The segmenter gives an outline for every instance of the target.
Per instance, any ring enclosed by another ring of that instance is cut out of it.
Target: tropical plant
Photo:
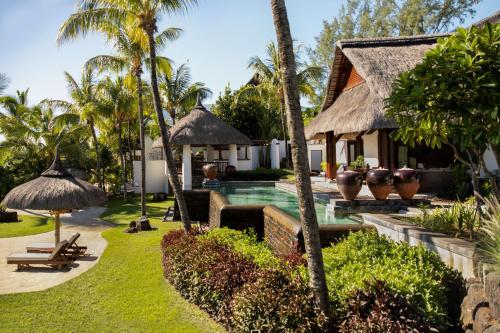
[[[325,314],[329,314],[328,292],[323,263],[323,257],[319,235],[319,230],[311,185],[309,165],[307,154],[307,147],[300,103],[300,81],[297,73],[296,58],[294,54],[293,43],[284,0],[271,0],[271,6],[279,50],[279,62],[278,77],[282,79],[280,88],[282,88],[284,105],[286,108],[292,146],[292,157],[298,197],[300,216],[302,224],[302,229],[307,256],[310,285],[313,291],[319,309]]]
[[[283,63],[279,56],[277,47],[273,41],[267,45],[266,53],[268,58],[253,57],[250,59],[248,67],[254,71],[254,83],[248,85],[241,90],[240,94],[249,93],[255,93],[266,96],[272,100],[274,104],[279,106],[279,112],[281,117],[282,133],[286,149],[286,166],[289,167],[289,154],[287,140],[288,136],[285,115],[285,95],[284,88],[285,80],[283,72]],[[311,80],[316,79],[321,76],[322,71],[321,67],[309,66],[297,57],[295,60],[297,71],[296,75],[298,88],[300,95],[311,99],[315,97],[315,92],[311,84]]]
[[[358,155],[355,160],[352,162],[351,163],[350,167],[352,167],[354,169],[364,168],[365,166],[365,160],[363,155]]]
[[[123,198],[127,201],[127,172],[125,152],[123,136],[123,130],[124,124],[128,123],[133,116],[133,106],[135,101],[134,96],[132,91],[126,87],[123,77],[117,76],[114,80],[108,77],[99,83],[98,89],[100,102],[108,113],[107,122],[108,128],[110,127],[116,129],[118,134],[118,143],[122,174]]]
[[[61,109],[64,113],[57,118],[62,119],[72,119],[76,116],[80,117],[80,122],[88,127],[92,136],[92,141],[96,160],[95,173],[96,179],[99,186],[103,187],[101,179],[101,165],[99,149],[99,141],[97,135],[97,127],[102,117],[103,107],[99,102],[97,98],[97,82],[94,71],[89,68],[85,68],[82,73],[80,83],[77,82],[68,72],[64,72],[67,85],[67,89],[70,100],[70,102],[62,100],[48,99],[43,100],[40,104],[56,109]]]
[[[492,149],[498,165],[500,161],[498,148],[500,144],[500,123],[498,115],[500,102],[500,61],[500,24],[488,24],[483,28],[471,27],[467,29],[460,28],[449,38],[440,39],[437,46],[428,52],[421,63],[411,70],[400,75],[393,85],[392,93],[386,101],[388,111],[387,115],[395,120],[399,126],[393,138],[412,145],[422,142],[434,148],[446,144],[453,148],[457,160],[470,168],[475,193],[480,193],[478,178],[481,169],[488,175],[493,193],[499,195],[495,176],[486,166],[484,155],[485,150]],[[480,199],[476,197],[479,206]]]
[[[492,266],[494,270],[500,273],[500,203],[498,198],[493,196],[484,199],[485,205],[485,213],[482,220],[481,233],[480,247],[487,260]]]
[[[198,95],[201,99],[209,98],[212,94],[211,90],[205,87],[204,83],[198,82],[192,83],[191,80],[190,70],[185,63],[177,68],[166,71],[159,68],[159,88],[163,103],[173,122],[175,125],[176,120],[182,118],[195,106]]]
[[[59,43],[67,41],[92,31],[101,31],[104,26],[111,24],[121,26],[137,26],[142,28],[147,37],[151,70],[151,85],[153,97],[153,103],[157,118],[168,168],[169,179],[175,194],[184,228],[189,231],[191,225],[175,165],[169,140],[167,128],[161,106],[161,99],[158,87],[157,72],[157,63],[155,34],[158,29],[157,23],[163,13],[173,13],[186,11],[191,4],[196,4],[197,0],[146,0],[142,1],[138,0],[123,1],[119,0],[80,0],[76,12],[69,17],[60,28],[58,38]]]
[[[141,216],[146,217],[146,162],[144,141],[145,139],[145,126],[144,101],[143,99],[145,87],[142,80],[143,66],[144,62],[148,63],[147,52],[148,45],[146,37],[138,27],[125,26],[122,30],[118,25],[108,24],[102,27],[102,31],[107,37],[112,44],[117,53],[116,55],[101,55],[93,57],[87,61],[86,66],[99,69],[120,72],[126,68],[129,70],[127,75],[136,79],[131,81],[135,81],[139,118],[139,133],[141,157]],[[181,30],[177,28],[168,28],[156,37],[156,40],[159,45],[164,45],[168,42],[176,39],[180,36]],[[158,57],[158,65],[166,72],[171,71],[170,61],[163,57]]]

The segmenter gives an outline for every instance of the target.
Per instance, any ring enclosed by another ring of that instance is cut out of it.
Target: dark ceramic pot
[[[360,191],[362,186],[363,178],[362,173],[355,171],[345,171],[337,174],[336,179],[337,186],[340,192],[345,200],[354,200]]]
[[[380,200],[385,200],[388,196],[392,190],[393,186],[393,174],[390,170],[381,168],[379,169],[373,169],[369,170],[366,177],[366,181],[369,188],[375,199]]]
[[[218,170],[218,166],[215,164],[207,164],[203,166],[203,172],[206,178],[210,180],[214,180],[216,178]]]
[[[231,176],[235,175],[237,170],[236,171],[236,167],[232,165],[228,165],[225,170],[227,176]]]
[[[409,168],[404,167],[404,168],[399,169],[394,172],[394,185],[399,194],[402,199],[407,200],[411,200],[418,191],[420,187],[420,177],[416,170]]]

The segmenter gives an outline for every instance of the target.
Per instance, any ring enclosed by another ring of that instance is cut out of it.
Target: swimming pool
[[[219,191],[226,196],[231,204],[236,205],[274,205],[295,217],[299,218],[298,200],[296,195],[275,188],[274,184],[265,185],[260,183],[254,185],[249,183],[239,184],[234,184],[222,183]],[[319,224],[345,224],[360,223],[360,221],[352,217],[336,217],[327,211],[326,207],[326,203],[316,200],[315,205]]]

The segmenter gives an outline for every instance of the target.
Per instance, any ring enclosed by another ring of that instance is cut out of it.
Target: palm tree
[[[104,187],[101,181],[101,168],[99,146],[99,142],[97,137],[96,126],[100,120],[101,106],[96,97],[96,85],[95,74],[93,70],[89,68],[84,68],[79,84],[68,72],[63,72],[67,83],[67,89],[71,102],[62,100],[46,99],[41,102],[42,105],[46,105],[53,108],[58,108],[63,110],[66,116],[78,115],[82,123],[87,124],[92,136],[93,144],[96,157],[96,168],[95,175],[100,188]]]
[[[318,225],[311,185],[306,143],[300,101],[299,80],[296,70],[296,65],[290,29],[284,0],[271,0],[272,13],[279,47],[280,69],[283,80],[283,89],[289,127],[292,150],[292,155],[301,218],[305,247],[306,247],[310,284],[314,293],[316,302],[326,316],[329,312],[329,302],[320,241]]]
[[[80,0],[77,11],[68,18],[60,28],[57,40],[59,44],[91,31],[102,31],[103,27],[110,24],[115,24],[119,26],[138,26],[146,33],[149,47],[149,55],[151,66],[151,85],[153,96],[153,102],[161,135],[169,173],[169,179],[176,197],[182,221],[186,231],[192,229],[182,191],[175,166],[169,139],[169,135],[162,110],[157,78],[156,47],[155,33],[158,31],[157,22],[162,14],[167,13],[185,12],[191,4],[196,4],[198,0],[131,0],[127,1],[117,0]]]
[[[148,45],[147,38],[141,30],[137,31],[137,28],[125,26],[122,30],[119,26],[112,24],[106,24],[102,30],[107,36],[108,40],[112,42],[114,49],[119,53],[116,55],[99,55],[88,60],[86,66],[103,70],[109,70],[120,72],[128,67],[128,74],[135,78],[139,118],[139,131],[141,158],[141,221],[146,221],[146,173],[145,140],[145,120],[144,113],[143,92],[144,86],[142,81],[143,65],[144,60],[148,63],[146,57]],[[165,45],[167,41],[172,41],[178,38],[183,30],[176,28],[168,28],[156,37],[157,44],[161,45]],[[161,69],[166,73],[170,72],[170,62],[167,58],[160,57],[158,62]]]
[[[254,70],[254,76],[255,86],[249,85],[242,90],[242,93],[258,90],[267,90],[273,98],[277,99],[281,118],[283,135],[285,146],[286,165],[289,166],[289,155],[287,139],[287,133],[285,115],[284,77],[282,71],[282,62],[279,56],[278,51],[274,42],[270,42],[267,46],[266,50],[267,58],[263,59],[257,56],[250,59],[248,67]],[[297,78],[300,95],[311,99],[316,97],[315,91],[310,81],[321,77],[322,71],[321,67],[315,66],[309,66],[305,63],[301,62],[297,59],[295,59],[297,65]]]
[[[118,140],[119,154],[122,172],[123,196],[124,200],[127,200],[127,174],[126,161],[123,136],[123,125],[128,122],[131,116],[132,108],[134,101],[134,97],[132,92],[125,85],[123,77],[118,76],[113,80],[108,77],[99,83],[98,89],[100,98],[102,102],[106,107],[111,117],[109,117],[115,125],[114,126],[118,133]]]
[[[202,98],[210,97],[212,93],[210,89],[206,88],[204,84],[200,82],[191,83],[190,69],[185,63],[178,68],[167,72],[168,71],[159,70],[159,89],[164,102],[165,108],[172,118],[174,125],[177,118],[184,116],[195,103],[198,95]]]

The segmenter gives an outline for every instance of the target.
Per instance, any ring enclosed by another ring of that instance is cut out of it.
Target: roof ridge
[[[339,48],[350,47],[384,46],[391,45],[407,45],[426,42],[431,43],[436,43],[437,38],[450,36],[450,33],[438,33],[440,34],[424,35],[401,36],[385,37],[359,38],[338,40],[336,44]]]

